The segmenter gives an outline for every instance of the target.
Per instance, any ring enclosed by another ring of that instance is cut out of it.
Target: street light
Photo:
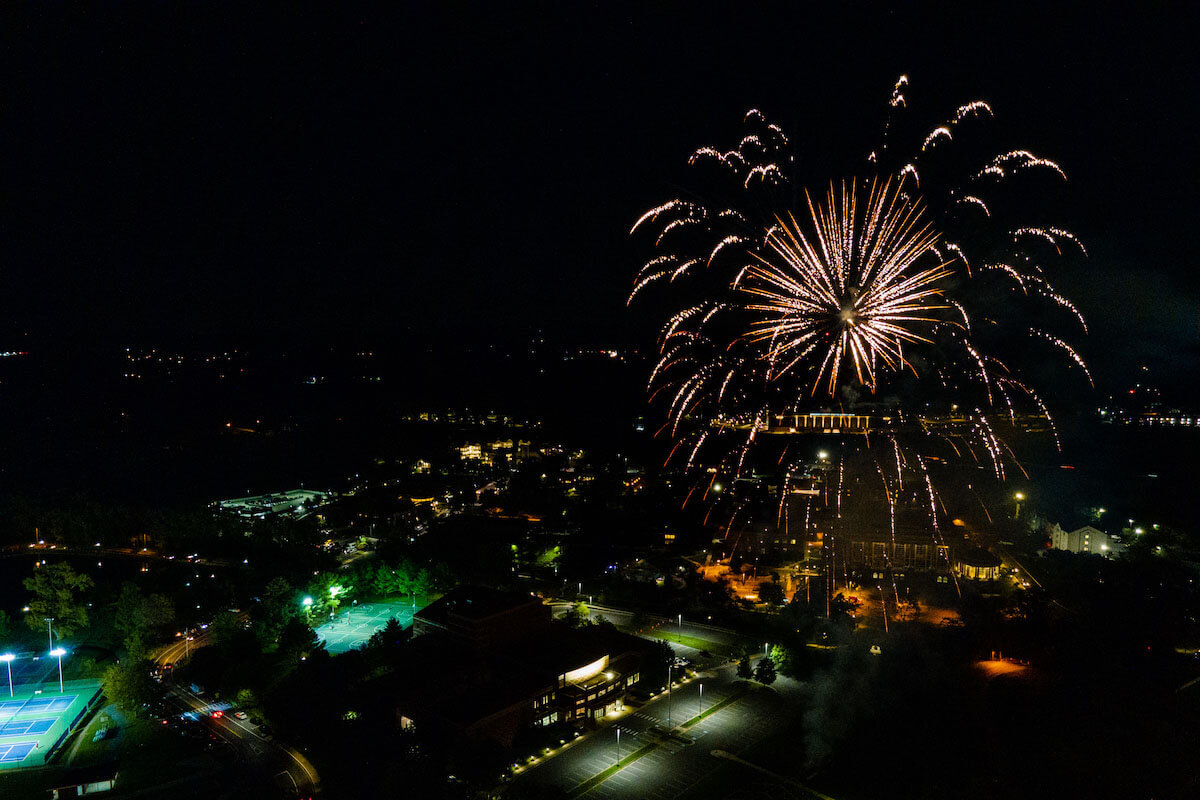
[[[1020,512],[1021,502],[1025,499],[1025,495],[1020,491],[1014,493],[1014,498],[1016,502],[1015,509],[1015,513],[1014,518],[1019,518]]]
[[[621,760],[620,755],[620,735],[621,731],[620,727],[616,727],[616,752],[617,750],[616,764],[619,765]]]
[[[679,633],[680,639],[680,643],[682,643],[682,615],[681,612],[678,616]]]
[[[15,658],[15,654],[7,653],[0,655],[0,661],[5,661],[8,669],[8,677],[10,689],[10,697],[14,696],[11,667],[11,663]]]
[[[672,728],[671,721],[671,712],[672,688],[672,671],[673,663],[669,662],[668,665],[668,701],[667,714],[668,730]]]
[[[62,661],[62,657],[66,654],[66,650],[60,647],[61,648],[56,648],[50,651],[49,655],[56,657],[58,660],[58,667],[60,682],[60,694],[64,693],[63,682]]]
[[[697,715],[702,715],[703,711],[703,683],[699,683],[699,714]]]

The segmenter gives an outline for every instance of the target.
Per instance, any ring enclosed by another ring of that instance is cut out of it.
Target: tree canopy
[[[35,631],[45,628],[45,618],[52,618],[54,628],[60,637],[68,637],[88,626],[88,614],[86,604],[81,601],[80,596],[92,588],[94,583],[91,577],[82,573],[76,573],[66,562],[36,568],[32,576],[24,579],[23,586],[33,594],[26,620],[27,625]]]

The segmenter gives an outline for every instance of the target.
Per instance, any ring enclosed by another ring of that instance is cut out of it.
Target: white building
[[[1071,532],[1064,531],[1058,524],[1054,524],[1050,530],[1051,546],[1056,549],[1064,550],[1075,553],[1088,553],[1101,555],[1108,557],[1121,553],[1124,549],[1124,545],[1117,539],[1091,526],[1086,526]]]

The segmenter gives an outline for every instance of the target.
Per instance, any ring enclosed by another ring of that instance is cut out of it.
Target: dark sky
[[[983,11],[976,4],[846,3],[815,12],[809,4],[537,4],[392,3],[375,7],[340,3],[247,10],[245,3],[149,4],[5,5],[1,121],[0,311],[26,331],[83,341],[349,341],[384,344],[431,339],[513,341],[540,327],[552,338],[589,343],[621,342],[629,322],[623,300],[640,254],[625,234],[640,210],[673,194],[692,148],[737,138],[745,109],[760,106],[806,142],[812,163],[870,149],[883,102],[899,72],[942,113],[975,96],[990,101],[1016,142],[1062,163],[1072,177],[1061,214],[1093,253],[1084,273],[1066,277],[1066,287],[1093,323],[1085,354],[1108,382],[1134,363],[1197,365],[1200,293],[1195,251],[1197,203],[1195,14],[1180,3],[1142,12],[1045,12],[1008,3]]]

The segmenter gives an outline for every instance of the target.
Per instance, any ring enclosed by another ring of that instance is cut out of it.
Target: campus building
[[[1057,524],[1050,526],[1050,539],[1052,548],[1064,550],[1074,553],[1084,553],[1097,554],[1108,557],[1121,553],[1125,549],[1123,543],[1118,539],[1092,526],[1085,526],[1073,531],[1065,531]]]
[[[953,566],[955,574],[967,580],[982,582],[993,581],[1000,579],[1002,560],[992,552],[982,547],[971,547],[955,554]]]
[[[594,626],[573,630],[551,623],[550,609],[533,596],[462,586],[415,615],[413,635],[397,685],[397,711],[401,726],[420,726],[446,735],[510,745],[523,730],[560,724],[586,727],[623,708],[628,690],[641,679],[641,667],[648,643],[607,627]],[[440,666],[435,671],[423,667],[432,662]]]

